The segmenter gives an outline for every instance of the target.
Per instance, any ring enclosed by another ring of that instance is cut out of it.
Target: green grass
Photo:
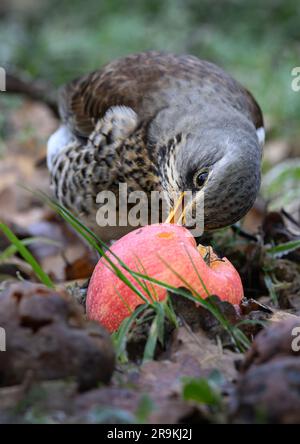
[[[60,246],[61,245],[57,242],[53,241],[53,240],[42,237],[32,237],[28,238],[27,238],[20,240],[23,246],[29,246],[34,244],[38,244],[42,243],[56,246]],[[5,261],[7,260],[13,256],[19,251],[18,246],[14,243],[13,243],[5,249],[0,254],[0,263],[1,261]]]
[[[273,257],[274,258],[279,258],[299,249],[300,249],[300,241],[299,239],[297,240],[289,241],[285,243],[282,243],[278,245],[267,248],[266,249],[266,253]]]
[[[8,250],[6,249],[2,254],[2,259],[8,256],[8,253],[11,253],[13,249],[13,251],[18,251],[25,261],[31,266],[33,271],[39,280],[45,285],[50,288],[54,288],[54,284],[50,278],[43,270],[39,264],[27,248],[25,243],[32,243],[28,241],[28,240],[24,242],[18,239],[17,237],[10,229],[7,225],[0,221],[0,229],[11,243],[12,247]]]

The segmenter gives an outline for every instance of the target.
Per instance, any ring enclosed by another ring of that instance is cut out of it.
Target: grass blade
[[[24,245],[27,246],[31,245],[35,243],[42,243],[50,245],[52,245],[60,247],[59,243],[53,240],[41,237],[35,237],[33,238],[29,237],[31,238],[26,238],[19,241]],[[11,257],[15,255],[18,251],[18,249],[15,244],[12,244],[6,248],[0,255],[0,261],[8,260]]]
[[[123,356],[124,356],[126,349],[127,337],[130,330],[137,317],[147,308],[147,305],[141,305],[127,318],[123,321],[117,332],[113,334],[113,337],[115,345],[117,359],[119,359]]]
[[[292,241],[291,241],[274,246],[267,249],[266,248],[266,252],[276,258],[279,258],[292,252],[298,249],[300,249],[300,239]]]
[[[164,340],[164,325],[165,315],[162,303],[155,303],[154,305],[156,312],[156,314],[152,322],[150,329],[148,338],[145,346],[143,358],[143,363],[149,360],[153,360],[158,340],[163,344]]]
[[[10,229],[7,225],[0,221],[0,230],[2,230],[4,234],[8,239],[15,247],[20,254],[27,263],[30,264],[34,272],[40,281],[45,285],[50,288],[55,288],[54,284],[50,278],[43,270],[39,264],[24,244],[17,237]]]

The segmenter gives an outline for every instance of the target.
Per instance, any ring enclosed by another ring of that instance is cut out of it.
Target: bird
[[[58,103],[61,125],[48,141],[47,162],[50,173],[52,190],[57,200],[90,227],[104,240],[116,239],[135,228],[128,223],[123,226],[99,227],[97,223],[97,212],[100,208],[97,199],[98,192],[109,191],[118,196],[120,183],[128,185],[128,192],[144,191],[148,197],[154,191],[164,191],[168,208],[174,207],[174,193],[190,190],[195,203],[200,194],[204,200],[204,231],[210,231],[229,226],[240,220],[253,205],[260,187],[262,150],[265,136],[263,117],[261,109],[251,93],[229,74],[215,64],[192,55],[149,51],[125,56],[108,63],[104,67],[71,81],[59,90]]]

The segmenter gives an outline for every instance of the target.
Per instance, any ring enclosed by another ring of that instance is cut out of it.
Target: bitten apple
[[[188,230],[182,226],[164,223],[160,224],[149,225],[131,232],[112,245],[111,251],[125,263],[130,269],[177,287],[186,287],[182,278],[204,299],[208,296],[204,286],[210,294],[218,295],[222,300],[238,305],[243,297],[243,288],[239,274],[232,264],[225,258],[220,259],[213,253],[211,248],[197,247],[195,240]],[[116,331],[124,319],[139,305],[145,302],[119,278],[113,272],[106,259],[102,257],[99,261],[94,271],[89,285],[86,305],[88,318],[102,323],[110,332]],[[154,299],[165,300],[167,293],[166,289],[145,281]],[[122,269],[127,278],[147,296],[146,292],[138,285],[133,277],[126,270]],[[109,258],[120,267],[116,259],[112,254],[108,253]]]

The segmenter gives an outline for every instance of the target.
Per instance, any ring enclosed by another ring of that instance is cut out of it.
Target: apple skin
[[[240,304],[243,294],[243,286],[238,272],[229,261],[225,258],[207,264],[197,249],[196,241],[187,229],[178,225],[164,223],[145,226],[129,233],[112,245],[111,251],[116,255],[131,269],[167,283],[177,288],[185,286],[180,277],[175,275],[166,264],[182,276],[198,293],[202,298],[206,298],[207,294],[194,268],[196,268],[210,294],[218,295],[223,300],[235,304]],[[95,267],[88,289],[86,305],[88,319],[98,321],[111,332],[116,331],[124,319],[130,315],[129,306],[132,311],[143,302],[137,295],[112,272],[103,256]],[[156,299],[165,300],[167,290],[154,284],[155,292],[153,289],[152,284],[148,282],[148,287]],[[122,269],[127,278],[137,286],[133,277],[126,271]],[[110,260],[117,264],[117,260],[109,253]],[[144,291],[139,287],[142,292],[146,295]]]

